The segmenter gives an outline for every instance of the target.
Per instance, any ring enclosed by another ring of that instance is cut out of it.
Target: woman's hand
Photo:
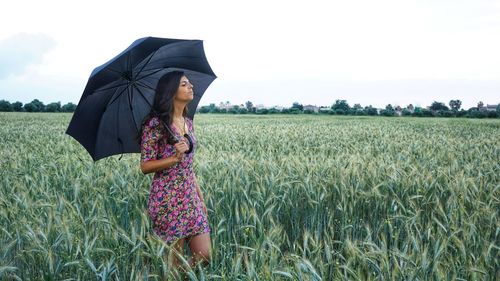
[[[177,142],[179,143],[174,144],[174,146],[176,150],[176,155],[175,155],[178,161],[180,161],[182,160],[184,156],[186,151],[189,150],[189,146],[187,145],[186,141],[182,140],[184,141]]]

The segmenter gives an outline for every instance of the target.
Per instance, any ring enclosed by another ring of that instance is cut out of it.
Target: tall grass
[[[196,115],[195,128],[199,143],[195,157],[195,170],[209,210],[213,255],[210,267],[193,269],[190,274],[191,280],[494,280],[499,277],[500,193],[500,120],[383,118],[332,116],[260,116]],[[174,277],[164,258],[170,249],[153,233],[145,210],[151,177],[139,172],[139,154],[109,157],[94,163],[82,146],[65,133],[71,114],[0,113],[0,278],[11,280],[160,280]]]

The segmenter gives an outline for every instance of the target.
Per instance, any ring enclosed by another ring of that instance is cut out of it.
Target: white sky
[[[352,107],[354,103],[383,107],[387,104],[406,106],[410,103],[422,106],[430,105],[435,99],[448,105],[449,99],[460,99],[464,109],[477,105],[480,100],[487,104],[500,103],[500,0],[419,0],[281,1],[164,1],[103,1],[16,0],[2,3],[0,38],[0,99],[25,103],[37,98],[46,103],[60,101],[77,103],[92,70],[110,59],[130,45],[136,39],[148,36],[204,40],[205,51],[212,68],[218,77],[205,93],[199,105],[229,101],[235,105],[250,100],[255,104],[291,106],[294,101],[304,104],[331,105],[338,99],[346,99]]]

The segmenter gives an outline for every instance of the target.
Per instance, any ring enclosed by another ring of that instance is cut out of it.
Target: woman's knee
[[[206,250],[208,251],[200,251],[193,253],[194,258],[196,262],[196,263],[200,263],[204,266],[208,266],[210,264],[211,260],[210,251]]]
[[[209,233],[205,233],[198,235],[191,237],[190,236],[189,243],[190,249],[192,253],[194,258],[198,261],[202,260],[204,264],[208,264],[210,262],[211,248],[211,243]]]

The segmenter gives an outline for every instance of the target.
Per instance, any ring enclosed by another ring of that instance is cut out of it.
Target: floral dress
[[[188,127],[188,132],[193,142],[194,148],[190,154],[186,154],[181,162],[175,164],[169,168],[155,172],[151,185],[148,201],[148,214],[151,220],[153,231],[168,244],[175,242],[177,239],[209,232],[210,230],[207,217],[204,212],[202,206],[202,202],[197,192],[195,179],[195,175],[193,171],[193,159],[197,142],[194,133],[192,120],[186,117],[186,123]],[[141,162],[174,156],[176,152],[174,145],[168,144],[164,134],[165,130],[158,117],[151,117],[144,125],[142,130],[141,145]],[[181,136],[175,126],[171,125],[169,129],[181,139]]]

